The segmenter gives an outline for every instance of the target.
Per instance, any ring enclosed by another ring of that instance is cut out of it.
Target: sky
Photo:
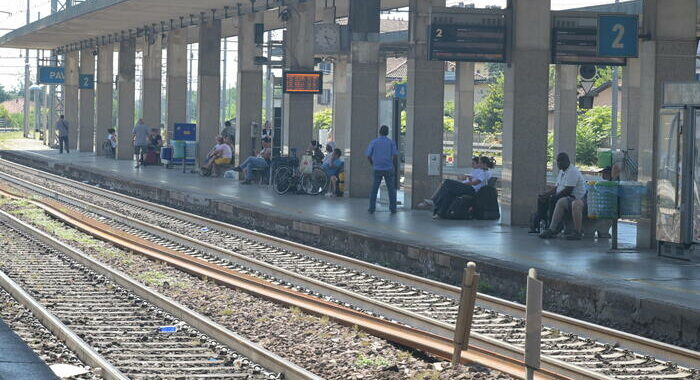
[[[30,1],[30,21],[35,21],[41,16],[47,16],[50,12],[50,0],[0,0],[0,36],[12,29],[20,27],[26,23],[26,15],[27,1]],[[6,88],[12,88],[17,87],[23,77],[24,69],[24,58],[19,58],[24,55],[24,51],[13,49],[0,49],[0,84]],[[553,10],[557,10],[592,5],[611,3],[615,0],[551,0]],[[447,6],[455,5],[461,2],[468,4],[473,4],[477,7],[482,7],[493,5],[505,6],[507,0],[447,0]],[[33,79],[36,69],[36,51],[30,51],[30,68]],[[234,72],[233,60],[232,58],[229,71]]]

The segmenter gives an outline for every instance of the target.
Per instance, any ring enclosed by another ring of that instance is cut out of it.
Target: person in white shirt
[[[580,172],[570,161],[569,156],[565,153],[559,153],[556,159],[559,172],[556,183],[556,187],[549,192],[543,195],[550,196],[551,201],[555,204],[549,228],[540,233],[539,237],[545,239],[555,238],[558,234],[564,218],[572,209],[572,202],[578,200],[582,200],[586,194],[585,182]],[[580,240],[582,235],[580,230],[567,235],[567,239],[572,240]]]
[[[216,140],[216,144],[208,154],[207,158],[207,162],[203,168],[202,166],[202,174],[207,175],[211,174],[219,166],[227,165],[231,163],[232,155],[232,151],[230,146],[224,142],[224,138],[221,136],[217,136]]]
[[[461,182],[449,179],[445,180],[440,187],[431,200],[433,205],[433,218],[436,219],[447,211],[455,198],[464,195],[475,195],[483,186],[487,185],[491,175],[489,169],[493,167],[493,162],[491,158],[483,156],[479,158],[477,166],[474,171]]]

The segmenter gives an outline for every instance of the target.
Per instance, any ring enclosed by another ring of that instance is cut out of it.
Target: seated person
[[[223,136],[224,138],[224,143],[229,146],[232,152],[232,158],[235,151],[235,141],[234,139],[235,137],[229,135],[227,136]]]
[[[325,156],[322,161],[322,166],[330,163],[333,159],[334,147],[330,144],[326,144],[325,151]]]
[[[551,222],[548,229],[546,229],[539,234],[539,237],[545,239],[555,238],[558,234],[561,228],[563,219],[572,209],[572,203],[576,200],[582,200],[586,193],[585,182],[580,172],[574,165],[570,163],[570,159],[566,153],[559,153],[556,159],[559,172],[555,188],[538,197],[538,204],[543,197],[548,204],[554,204]],[[582,236],[581,222],[581,217],[577,217],[578,221],[575,221],[578,225],[572,233],[567,235],[567,239],[574,240],[580,240]]]
[[[339,159],[342,155],[342,151],[340,149],[336,149],[329,155],[331,158],[328,163],[324,163],[321,167],[322,171],[323,169],[330,181],[330,186],[326,196],[334,196],[337,192],[337,188],[338,176],[343,167],[344,163]]]
[[[320,165],[323,163],[324,155],[320,145],[317,140],[312,140],[309,148],[307,152],[312,155],[314,165]]]
[[[116,131],[114,128],[110,128],[107,130],[108,134],[105,139],[105,140],[109,145],[110,149],[109,154],[110,156],[114,156],[116,151],[117,146],[117,142]]]
[[[149,133],[149,142],[148,149],[151,150],[155,151],[159,153],[160,149],[163,145],[163,140],[159,132],[159,129],[155,128],[152,128]]]
[[[202,169],[202,175],[209,175],[219,166],[227,165],[231,163],[232,155],[232,151],[229,145],[225,144],[222,136],[216,136],[216,144],[210,151],[207,155],[207,160],[205,165]]]
[[[490,157],[483,156],[479,158],[476,170],[475,170],[461,182],[449,179],[445,180],[440,187],[431,200],[433,205],[433,218],[436,219],[447,211],[455,198],[464,195],[475,195],[478,190],[487,184],[491,176],[489,169],[493,167],[493,162]]]
[[[476,170],[480,170],[479,165],[480,158],[478,156],[474,156],[471,161],[471,167],[472,169],[469,175],[459,175],[458,178],[461,181],[467,180],[471,178],[474,174]],[[420,202],[418,206],[420,208],[424,208],[433,207],[433,202],[432,198],[434,198],[437,194],[440,189],[438,188],[429,199],[424,199],[424,201]]]
[[[258,168],[269,168],[272,150],[271,149],[271,142],[270,138],[262,138],[262,148],[257,156],[250,156],[243,161],[240,166],[233,168],[235,171],[244,173],[245,179],[241,184],[250,184],[254,176],[253,169]]]

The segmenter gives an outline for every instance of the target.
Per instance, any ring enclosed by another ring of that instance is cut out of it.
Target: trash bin
[[[592,219],[614,219],[618,218],[618,197],[619,183],[615,181],[592,181],[587,184],[588,192],[587,198],[588,212],[588,217]]]
[[[609,167],[607,166],[612,166],[613,158],[613,154],[611,150],[607,149],[603,149],[599,148],[597,151],[597,165],[602,168]]]

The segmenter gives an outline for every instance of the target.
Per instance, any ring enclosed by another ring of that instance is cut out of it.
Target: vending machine
[[[696,133],[700,120],[700,82],[669,82],[664,85],[663,105],[660,112],[655,154],[657,163],[656,172],[656,233],[660,255],[689,260],[700,260],[700,133]]]

